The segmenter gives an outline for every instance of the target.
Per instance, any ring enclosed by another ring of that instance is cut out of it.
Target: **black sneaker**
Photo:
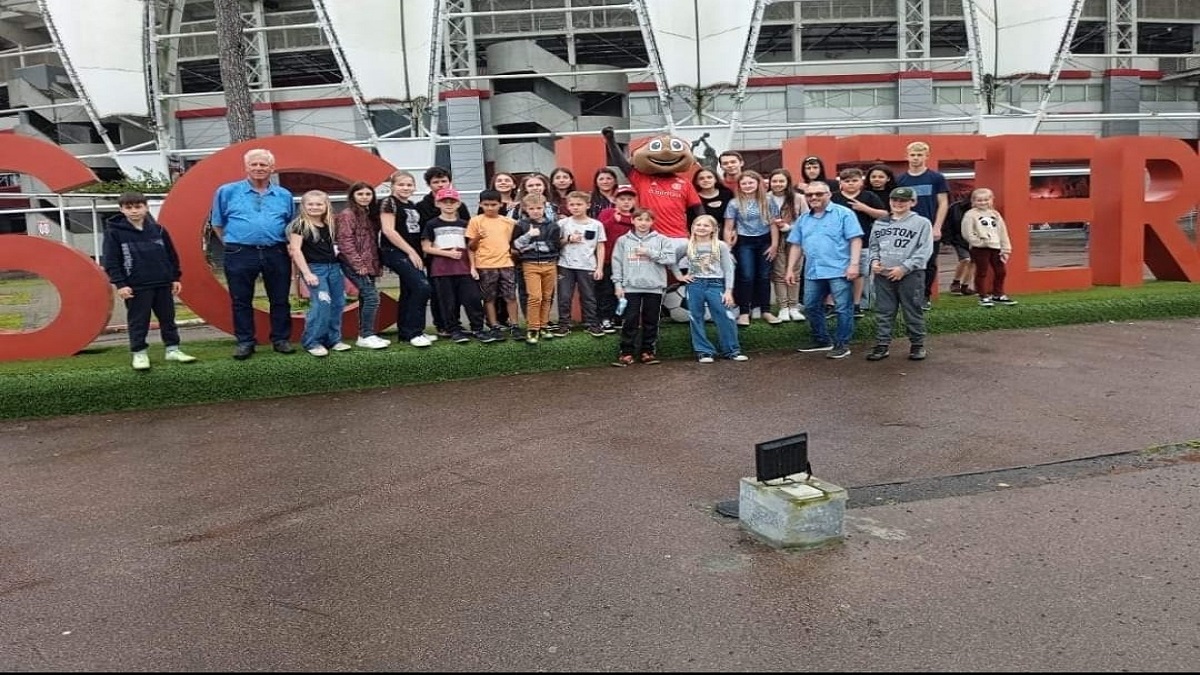
[[[869,361],[878,361],[887,358],[890,354],[888,345],[877,344],[867,356],[866,359]]]
[[[288,340],[279,340],[274,342],[273,343],[273,348],[275,352],[283,354],[291,354],[295,353],[295,350]]]
[[[607,333],[601,328],[596,326],[591,327],[587,328],[587,333],[594,337],[600,338],[604,337]]]
[[[859,304],[854,306],[853,314],[854,318],[861,318],[865,317],[865,312]]]
[[[608,320],[604,320],[601,325],[601,329],[604,333],[609,334],[613,334],[617,330],[612,321]]]
[[[486,328],[476,332],[476,338],[483,343],[490,343],[495,342],[499,339],[497,335],[499,331],[494,328]]]
[[[516,340],[523,338],[523,333],[521,329],[518,325],[514,323],[515,324],[508,324],[505,328],[510,338]]]
[[[808,353],[825,351],[829,351],[833,349],[833,345],[829,343],[812,342],[808,345],[796,349],[797,352],[804,353]]]
[[[932,303],[930,300],[926,300],[923,305],[922,307],[923,311],[930,311],[932,308]]]
[[[1006,295],[1001,295],[993,298],[994,302],[998,304],[1005,305],[1015,305],[1019,303],[1016,300],[1012,299]]]
[[[251,357],[255,352],[255,344],[253,343],[237,344],[233,356],[234,360],[245,360]]]
[[[560,323],[551,330],[555,337],[559,338],[568,337],[571,331],[569,325],[564,323]]]
[[[907,359],[916,361],[925,360],[927,355],[926,350],[923,345],[912,345]]]
[[[957,280],[953,280],[950,288],[949,292],[956,295],[961,294],[962,286],[961,282]]]
[[[830,352],[826,356],[831,359],[840,359],[848,357],[851,353],[849,348],[844,345],[839,346],[834,346]]]
[[[450,336],[450,340],[455,343],[460,344],[465,344],[470,342],[470,338],[464,331],[458,330],[460,331],[453,331]]]
[[[834,318],[837,316],[836,305],[825,305],[825,315],[827,319]]]

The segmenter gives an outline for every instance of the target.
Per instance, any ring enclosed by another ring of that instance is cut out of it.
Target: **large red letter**
[[[173,188],[161,209],[160,220],[174,235],[184,273],[182,298],[193,311],[214,326],[228,333],[233,334],[232,312],[228,291],[214,276],[202,248],[205,226],[210,213],[214,193],[220,185],[245,176],[244,155],[250,149],[261,148],[271,151],[276,159],[276,170],[280,172],[303,171],[326,176],[350,183],[361,180],[373,185],[384,181],[394,169],[389,163],[362,149],[333,139],[311,136],[277,136],[248,141],[228,147],[202,161],[187,171]],[[269,341],[269,314],[255,309],[255,336],[260,343]],[[351,307],[343,314],[343,334],[357,334],[357,307]],[[380,322],[396,315],[396,302],[386,295],[381,297]],[[294,336],[303,330],[303,316],[294,316],[292,330]]]
[[[1077,198],[1035,199],[1031,198],[1030,179],[1032,167],[1036,160],[1090,160],[1096,143],[1094,137],[1077,135],[1006,135],[987,138],[987,160],[977,166],[975,186],[993,190],[998,210],[1003,213],[1014,254],[1008,262],[1006,288],[1017,293],[1089,288],[1092,284],[1092,269],[1084,267],[1066,267],[1031,270],[1029,226],[1033,222],[1091,222],[1093,215],[1093,202],[1089,199]],[[1094,182],[1091,188],[1094,196],[1096,188]],[[1093,172],[1097,163],[1092,162]]]
[[[1144,263],[1158,279],[1198,282],[1200,278],[1200,254],[1178,225],[1178,219],[1195,206],[1200,189],[1200,160],[1183,140],[1163,137],[1115,137],[1101,140],[1092,167],[1091,193],[1096,201],[1096,218],[1091,230],[1091,256],[1096,283],[1126,286],[1142,285]]]
[[[6,235],[0,251],[0,269],[14,269],[36,273],[54,286],[60,295],[60,311],[50,323],[36,330],[0,333],[0,361],[70,356],[89,345],[106,327],[112,308],[112,294],[106,275],[86,254],[57,242],[20,235]],[[96,178],[89,168],[59,146],[33,138],[6,134],[0,136],[0,170],[19,172],[36,178],[53,191],[61,192],[95,182]]]

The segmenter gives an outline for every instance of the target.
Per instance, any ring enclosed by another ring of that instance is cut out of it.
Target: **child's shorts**
[[[970,260],[970,256],[969,247],[964,244],[954,243],[953,247],[959,262]]]
[[[479,269],[479,282],[483,299],[487,301],[493,301],[499,297],[507,301],[516,299],[516,285],[514,268],[499,268],[495,269]]]

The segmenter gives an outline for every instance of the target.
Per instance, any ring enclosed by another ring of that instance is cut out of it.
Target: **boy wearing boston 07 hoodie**
[[[165,360],[189,364],[197,359],[180,351],[180,338],[175,319],[174,296],[181,291],[181,272],[178,256],[168,233],[149,213],[146,198],[141,193],[127,192],[120,195],[118,202],[121,213],[108,220],[103,245],[104,268],[119,297],[123,299],[127,310],[127,322],[133,370],[146,370],[151,368],[146,340],[152,311],[159,322],[162,340],[166,347]]]
[[[868,253],[877,313],[877,329],[876,344],[866,360],[877,361],[888,357],[897,308],[902,309],[910,343],[909,360],[921,360],[926,359],[924,309],[925,267],[933,248],[932,224],[927,218],[915,213],[916,191],[910,187],[897,187],[890,192],[890,215],[876,221],[872,228]]]

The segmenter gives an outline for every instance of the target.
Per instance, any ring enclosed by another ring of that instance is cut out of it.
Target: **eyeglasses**
[[[807,192],[803,194],[807,198],[821,198],[830,196],[831,192],[827,192],[807,193]]]

